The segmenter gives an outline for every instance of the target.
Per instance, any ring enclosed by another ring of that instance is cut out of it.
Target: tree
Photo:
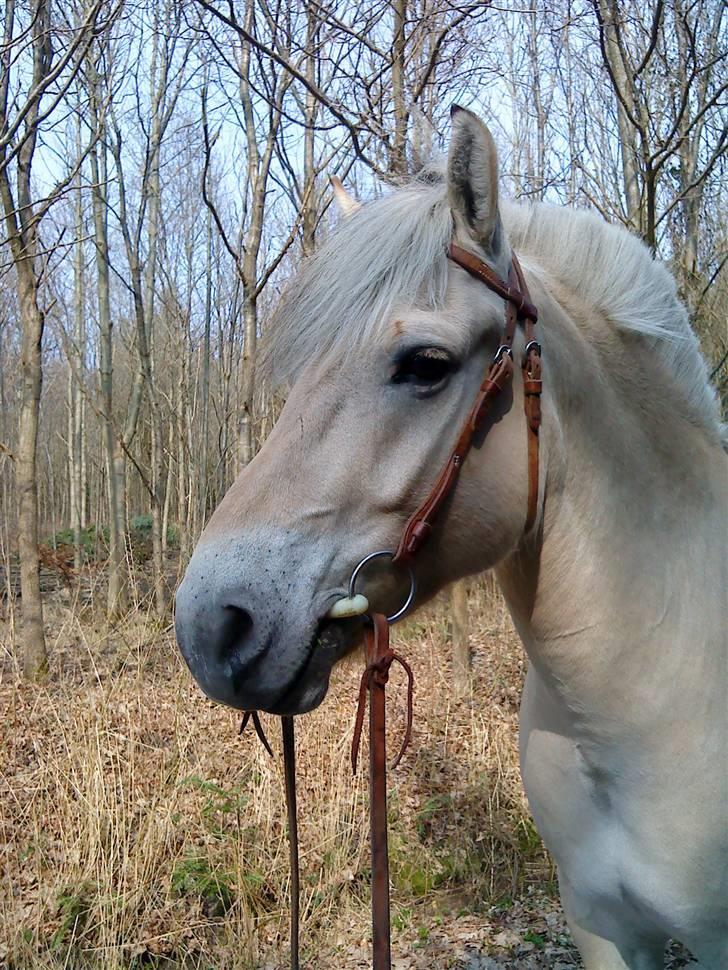
[[[108,219],[109,208],[108,149],[108,133],[107,114],[111,91],[104,89],[102,77],[108,87],[113,83],[111,38],[107,36],[106,43],[99,39],[89,53],[85,78],[94,140],[90,153],[91,191],[99,337],[99,406],[106,464],[108,507],[109,557],[107,596],[107,615],[112,618],[122,615],[127,605],[127,579],[126,574],[124,498],[125,492],[125,460],[123,435],[115,428],[113,409],[113,323],[111,308],[109,234]],[[135,429],[137,406],[135,401],[129,411],[129,422]]]
[[[228,62],[236,77],[238,101],[233,110],[239,111],[246,149],[244,217],[239,227],[238,242],[234,242],[225,227],[215,201],[208,192],[208,179],[214,140],[211,136],[208,118],[208,88],[203,89],[202,112],[206,166],[203,178],[204,198],[227,250],[233,260],[242,287],[243,339],[238,466],[244,468],[254,457],[254,411],[258,324],[258,302],[261,292],[295,238],[293,230],[266,266],[260,266],[264,223],[272,163],[284,113],[283,107],[292,82],[292,72],[279,66],[284,56],[270,57],[268,51],[278,44],[282,33],[277,26],[285,20],[283,3],[274,10],[257,11],[254,0],[246,0],[243,25],[234,24],[239,41],[236,59]],[[210,32],[209,36],[218,51],[221,46]],[[263,99],[253,96],[260,89],[266,91]]]
[[[136,214],[131,212],[122,125],[117,113],[112,109],[109,116],[111,130],[110,150],[114,160],[119,195],[118,220],[124,244],[135,323],[137,363],[128,413],[121,439],[121,453],[117,452],[117,490],[122,489],[122,469],[136,433],[143,395],[149,403],[151,435],[151,460],[149,473],[141,476],[149,494],[151,507],[155,606],[158,618],[164,619],[168,608],[168,594],[165,586],[162,529],[165,481],[164,466],[164,446],[161,407],[156,385],[153,353],[158,250],[161,219],[161,184],[160,177],[162,145],[186,79],[184,70],[174,70],[177,63],[185,64],[193,41],[188,36],[182,52],[177,51],[183,33],[181,7],[160,1],[153,4],[154,26],[151,51],[148,132],[145,139],[144,156]],[[142,112],[142,105],[137,102],[136,110]]]
[[[724,6],[699,2],[686,5],[680,0],[658,0],[651,11],[615,0],[594,0],[603,60],[616,101],[627,223],[655,251],[658,245],[657,232],[666,212],[660,212],[660,189],[668,187],[667,166],[672,160],[678,167],[677,187],[667,192],[662,204],[667,211],[681,205],[686,220],[685,259],[689,273],[697,271],[697,212],[704,182],[720,159],[728,141],[728,124],[715,129],[705,124],[710,110],[719,105],[728,87],[723,70],[728,54],[720,45]]]
[[[48,0],[34,0],[29,7],[29,23],[23,23],[13,0],[6,0],[0,88],[0,190],[7,238],[16,275],[16,285],[22,325],[22,394],[15,473],[18,496],[18,542],[21,566],[24,640],[23,671],[29,680],[44,676],[47,666],[39,576],[37,464],[38,423],[42,381],[42,344],[47,312],[41,292],[44,271],[53,249],[44,250],[40,236],[40,222],[76,174],[73,169],[41,200],[35,199],[32,172],[40,132],[53,123],[53,112],[68,91],[96,32],[105,30],[114,13],[113,8],[102,21],[105,0],[97,0],[73,10],[74,21],[62,22]],[[14,170],[15,185],[10,181]]]

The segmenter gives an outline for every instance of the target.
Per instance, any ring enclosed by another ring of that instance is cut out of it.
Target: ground
[[[44,687],[25,686],[18,677],[14,611],[6,605],[0,628],[2,651],[0,702],[5,727],[0,748],[0,966],[8,970],[159,967],[174,970],[283,970],[286,966],[288,867],[277,723],[265,720],[277,757],[270,759],[251,733],[238,737],[236,714],[202,698],[179,659],[170,629],[162,629],[141,609],[112,627],[68,591],[48,604],[52,675]],[[517,762],[517,706],[526,664],[502,602],[491,587],[480,586],[472,592],[473,691],[452,690],[447,613],[443,601],[396,632],[396,647],[415,667],[415,734],[401,768],[390,776],[389,812],[395,970],[474,970],[579,967],[558,902],[552,864],[535,831],[522,793]],[[352,779],[348,754],[361,661],[357,657],[336,673],[328,698],[319,710],[297,721],[304,924],[302,946],[305,968],[369,968],[368,835],[365,770]],[[388,689],[392,748],[403,727],[403,694],[394,674]],[[688,956],[672,949],[668,967],[684,966]]]

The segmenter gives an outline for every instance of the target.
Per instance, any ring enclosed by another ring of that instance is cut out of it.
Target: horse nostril
[[[239,634],[242,638],[252,629],[253,623],[253,619],[249,611],[235,605],[230,604],[224,607],[231,621],[237,625]]]
[[[245,643],[252,631],[254,623],[251,613],[247,610],[231,603],[223,607],[224,620],[219,631],[218,640],[219,655],[224,658],[233,652],[237,652]]]

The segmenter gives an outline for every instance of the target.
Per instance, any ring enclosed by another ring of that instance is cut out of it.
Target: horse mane
[[[716,394],[709,380],[707,366],[684,306],[679,299],[674,278],[663,263],[653,258],[646,246],[622,226],[610,224],[591,211],[537,203],[529,205],[506,203],[502,208],[502,215],[509,241],[514,250],[538,266],[547,283],[549,277],[563,284],[617,328],[639,335],[672,376],[684,399],[686,414],[694,423],[720,438],[724,436]]]
[[[452,236],[452,218],[441,168],[431,165],[413,180],[391,193],[367,203],[340,223],[314,255],[304,258],[299,271],[288,284],[265,332],[261,347],[261,366],[275,385],[290,382],[305,364],[331,352],[343,357],[385,335],[397,310],[411,305],[436,310],[444,305],[448,268],[445,250]],[[724,437],[718,404],[699,345],[677,293],[675,281],[665,266],[653,258],[644,244],[622,227],[609,224],[593,212],[539,203],[529,204],[501,202],[502,219],[510,244],[527,265],[532,263],[547,281],[550,276],[570,288],[613,326],[639,335],[663,363],[683,395],[687,416],[712,436]]]

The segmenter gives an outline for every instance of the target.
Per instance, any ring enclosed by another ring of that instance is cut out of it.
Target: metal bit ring
[[[372,553],[363,558],[354,569],[349,580],[348,595],[352,599],[356,594],[356,581],[362,569],[371,561],[378,558],[386,556],[393,560],[396,554],[389,550],[381,550]],[[416,579],[411,566],[407,565],[406,568],[409,574],[410,582],[410,589],[407,597],[403,605],[398,611],[387,617],[387,622],[391,625],[404,617],[409,610],[415,598],[416,592]]]

